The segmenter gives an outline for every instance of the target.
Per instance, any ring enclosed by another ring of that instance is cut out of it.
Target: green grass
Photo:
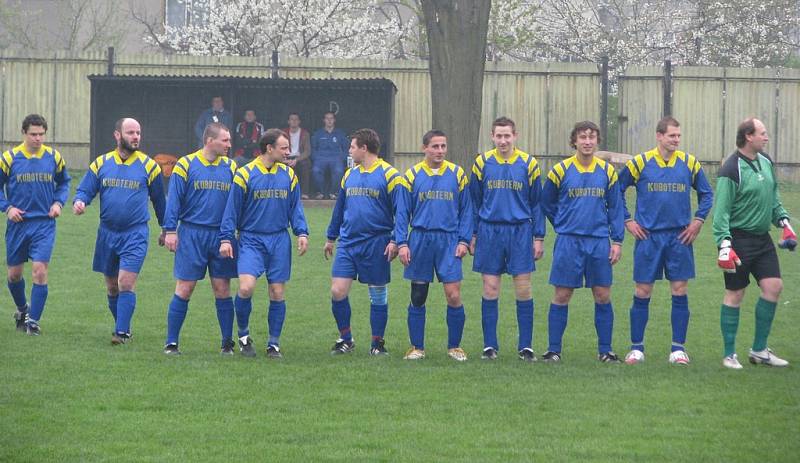
[[[137,288],[138,306],[133,324],[134,342],[116,348],[109,344],[112,327],[101,276],[90,272],[98,209],[94,204],[84,218],[68,214],[59,219],[56,251],[51,264],[49,302],[42,321],[43,336],[34,339],[13,331],[11,297],[3,290],[0,317],[0,461],[242,461],[287,460],[638,461],[796,461],[800,450],[800,345],[797,341],[800,269],[799,255],[780,252],[785,287],[769,345],[794,364],[783,370],[746,365],[742,372],[725,371],[720,365],[722,343],[718,325],[722,286],[708,223],[696,245],[698,278],[690,284],[691,319],[688,346],[693,362],[688,368],[670,367],[666,361],[670,340],[668,287],[656,285],[647,335],[648,362],[636,367],[603,365],[596,362],[593,308],[588,290],[577,291],[571,306],[562,365],[523,364],[515,358],[516,320],[509,278],[504,278],[499,329],[501,356],[495,363],[481,362],[480,285],[467,257],[463,290],[467,319],[463,345],[472,358],[463,365],[445,358],[446,334],[441,286],[431,286],[426,337],[428,358],[416,364],[400,360],[408,344],[405,317],[409,286],[396,262],[390,291],[389,358],[378,359],[367,356],[369,325],[367,288],[355,284],[351,297],[357,352],[345,358],[332,358],[327,352],[337,335],[329,307],[330,262],[323,261],[321,249],[330,209],[316,208],[306,210],[312,232],[310,254],[294,259],[293,278],[287,289],[288,312],[281,344],[287,357],[281,362],[269,362],[263,354],[266,331],[266,284],[257,289],[251,323],[260,354],[256,359],[221,358],[213,300],[207,280],[198,285],[181,338],[182,357],[169,359],[161,353],[165,332],[166,308],[174,288],[171,253],[152,245]],[[616,267],[613,300],[616,311],[615,348],[623,356],[628,346],[628,310],[631,298],[632,240],[627,239],[622,262]],[[553,289],[546,284],[553,238],[549,235],[546,254],[532,280],[536,305],[534,348],[540,355],[546,346],[546,312]],[[744,358],[753,336],[756,291],[751,288],[745,300],[737,347]],[[785,192],[784,203],[796,213],[800,204],[800,191]]]

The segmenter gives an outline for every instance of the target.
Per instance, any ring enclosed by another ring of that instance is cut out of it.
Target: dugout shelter
[[[360,128],[367,127],[375,129],[381,137],[381,156],[391,162],[393,153],[395,85],[389,79],[304,79],[172,76],[137,76],[93,75],[88,77],[91,82],[91,146],[90,161],[115,147],[113,133],[115,121],[122,117],[134,117],[142,125],[142,141],[140,149],[149,155],[168,154],[178,157],[198,150],[194,127],[200,113],[209,108],[212,96],[222,96],[226,110],[231,111],[235,125],[242,120],[246,109],[255,109],[258,121],[266,127],[286,128],[289,111],[300,113],[303,128],[312,132],[321,127],[323,115],[327,110],[337,113],[337,127],[349,134]]]

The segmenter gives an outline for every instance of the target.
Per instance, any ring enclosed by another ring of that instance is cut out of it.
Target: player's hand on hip
[[[56,218],[60,216],[62,211],[62,207],[60,203],[56,202],[51,205],[48,215],[51,218]]]
[[[163,245],[171,252],[176,252],[178,244],[178,238],[176,233],[172,232],[166,234],[163,239]]]
[[[543,240],[539,239],[540,240],[534,240],[533,247],[533,257],[535,261],[536,261],[540,260],[543,256],[544,251],[543,248]]]
[[[697,219],[693,219],[691,223],[683,230],[679,236],[679,239],[683,245],[688,245],[692,244],[699,234],[703,224],[701,220]]]
[[[333,255],[335,246],[335,242],[333,241],[327,240],[323,248],[323,251],[324,257],[327,261]]]
[[[474,255],[475,254],[475,250],[477,238],[477,236],[473,235],[469,247],[469,251],[470,255]]]
[[[410,249],[407,245],[399,246],[398,255],[401,262],[404,266],[408,266],[411,261],[411,254]]]
[[[387,258],[387,261],[391,262],[396,256],[397,258],[398,251],[396,243],[392,241],[390,241],[387,245],[385,249],[384,254]]]
[[[638,240],[644,240],[648,238],[648,234],[647,230],[642,227],[634,220],[630,220],[625,222],[625,226],[629,233],[630,233]]]
[[[308,248],[308,237],[306,236],[299,236],[297,239],[297,248],[300,256],[304,255],[306,252]]]
[[[459,242],[456,249],[455,254],[456,258],[463,258],[466,254],[470,252],[469,250],[469,246],[465,243],[461,242]]]
[[[224,242],[220,245],[219,252],[221,256],[221,257],[228,258],[234,258],[234,253],[233,248],[230,242]]]
[[[75,201],[73,204],[73,213],[76,215],[81,215],[84,213],[86,206],[84,202],[82,201]]]
[[[741,265],[741,261],[736,253],[733,249],[730,240],[726,239],[721,242],[718,258],[718,265],[725,273],[736,273],[737,267]]]
[[[610,250],[609,256],[609,260],[611,265],[615,265],[619,261],[621,257],[622,249],[621,245],[617,243],[613,243]]]
[[[786,249],[790,251],[794,251],[797,246],[797,236],[794,231],[787,219],[784,219],[780,222],[783,226],[782,236],[777,246],[782,249]]]
[[[10,220],[18,223],[23,221],[23,216],[26,212],[16,207],[11,206],[6,213],[9,219]]]

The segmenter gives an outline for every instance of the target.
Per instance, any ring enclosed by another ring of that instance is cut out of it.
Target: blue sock
[[[23,278],[16,282],[7,281],[7,284],[13,300],[17,308],[24,308],[27,304],[25,292],[25,282],[24,278]]]
[[[672,295],[672,302],[671,320],[672,328],[672,351],[685,350],[684,346],[686,339],[690,314],[687,295],[680,296]]]
[[[118,295],[107,295],[108,302],[108,306],[110,313],[111,313],[114,320],[116,323],[117,317],[118,299]]]
[[[448,329],[448,349],[460,347],[465,321],[465,311],[463,305],[456,307],[448,306],[446,317]]]
[[[517,300],[516,302],[517,316],[519,335],[518,350],[522,350],[524,348],[531,348],[533,339],[534,306],[533,299],[523,301]]]
[[[612,305],[610,302],[605,304],[595,303],[595,326],[598,338],[598,352],[602,354],[611,351],[613,327],[613,322],[614,318]]]
[[[251,298],[242,298],[237,294],[235,301],[235,308],[236,320],[238,327],[238,335],[240,338],[249,335],[249,319],[252,309],[252,305]]]
[[[645,330],[649,317],[649,308],[650,298],[641,298],[634,296],[633,299],[633,304],[630,311],[631,350],[635,349],[644,352],[644,338]]]
[[[189,300],[182,299],[175,293],[169,305],[167,316],[167,333],[166,344],[177,344],[179,340],[179,335],[188,310]]]
[[[230,296],[226,298],[219,298],[215,299],[216,311],[221,333],[222,341],[232,340],[233,336],[234,310],[234,305],[233,300]]]
[[[118,304],[116,324],[116,333],[131,333],[131,321],[135,310],[136,302],[136,294],[132,291],[120,291],[118,297]]]
[[[385,329],[388,321],[388,304],[370,304],[370,319],[372,334],[372,347],[376,347],[379,341],[384,338]]]
[[[484,347],[492,347],[497,350],[499,350],[497,335],[498,309],[498,299],[490,300],[482,297],[481,309],[482,313],[482,327],[484,339]]]
[[[332,306],[332,312],[336,322],[339,333],[341,339],[346,340],[352,340],[352,335],[350,326],[351,312],[351,308],[349,302],[349,298],[347,297],[339,301],[332,300],[331,304]]]
[[[280,346],[280,337],[286,314],[286,305],[285,301],[273,301],[271,300],[269,305],[268,314],[268,330],[269,334],[268,345]]]
[[[551,303],[548,315],[548,332],[549,342],[548,351],[559,353],[562,351],[562,339],[567,325],[568,317],[568,305],[558,305],[554,303]]]
[[[40,321],[48,294],[48,284],[40,285],[35,283],[32,285],[31,296],[31,302],[29,316],[30,320],[38,323]]]
[[[409,303],[407,321],[411,346],[424,351],[424,334],[426,318],[426,308],[424,305],[420,307],[416,307]]]

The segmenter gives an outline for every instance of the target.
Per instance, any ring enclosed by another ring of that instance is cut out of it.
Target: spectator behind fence
[[[312,175],[317,192],[316,199],[322,199],[326,196],[331,199],[336,199],[334,192],[338,190],[338,185],[344,172],[344,167],[349,148],[350,142],[346,134],[340,129],[335,128],[336,117],[334,113],[329,111],[325,113],[323,119],[324,127],[317,130],[311,138],[312,160]],[[326,183],[326,174],[330,176]]]
[[[244,120],[236,125],[234,142],[235,142],[234,160],[236,161],[237,165],[242,166],[252,160],[260,154],[259,147],[259,141],[265,130],[263,125],[256,120],[256,114],[254,110],[249,109],[244,112]]]
[[[300,126],[301,120],[298,113],[294,112],[288,114],[288,127],[283,130],[290,137],[290,153],[286,161],[287,165],[293,168],[299,179],[302,199],[307,199],[310,192],[311,166],[311,148],[310,135],[308,131]]]
[[[194,131],[197,141],[199,149],[204,146],[203,136],[206,126],[212,123],[221,123],[228,128],[233,127],[233,119],[232,114],[224,109],[224,102],[222,96],[213,96],[211,100],[211,107],[200,114],[194,128]]]

